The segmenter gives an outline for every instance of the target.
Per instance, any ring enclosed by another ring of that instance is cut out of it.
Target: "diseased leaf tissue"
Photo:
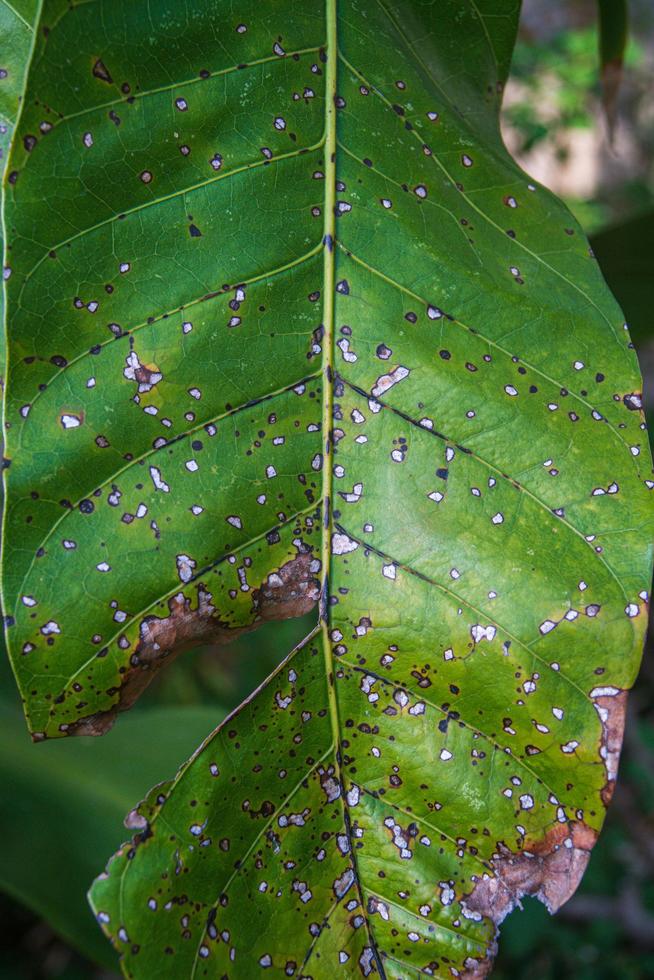
[[[481,977],[491,966],[497,925],[522,894],[536,894],[554,911],[577,887],[614,784],[627,692],[637,671],[646,618],[652,481],[636,360],[625,327],[578,226],[562,205],[518,170],[500,143],[498,109],[519,14],[514,0],[242,0],[44,0],[35,15],[29,71],[7,171],[5,208],[8,363],[4,596],[11,656],[34,739],[104,731],[173,655],[196,642],[227,639],[265,619],[299,615],[317,603],[319,624],[262,689],[208,739],[172,782],[156,788],[129,820],[137,832],[92,888],[92,904],[131,978],[251,977],[266,969],[279,976]],[[35,12],[23,0],[25,32]]]

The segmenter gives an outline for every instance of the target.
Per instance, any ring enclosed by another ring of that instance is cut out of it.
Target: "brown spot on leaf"
[[[606,768],[607,780],[601,791],[602,801],[606,807],[610,802],[614,792],[625,724],[627,699],[628,691],[622,690],[613,695],[602,695],[595,698],[593,703],[599,715],[602,727],[602,733],[600,743],[600,754]]]
[[[535,896],[545,905],[550,913],[556,912],[574,893],[586,868],[592,848],[597,838],[597,832],[582,822],[558,823],[539,840],[530,841],[522,851],[514,854],[502,843],[491,862],[495,875],[486,874],[476,880],[473,890],[464,898],[462,903],[466,911],[479,914],[490,919],[497,927],[524,896]],[[495,941],[482,961],[470,957],[465,963],[466,971],[460,975],[463,980],[476,980],[487,976],[491,969],[497,946]]]
[[[269,574],[263,584],[252,592],[251,620],[241,626],[231,626],[220,619],[220,611],[214,607],[211,595],[201,582],[197,587],[197,604],[194,608],[190,598],[180,592],[168,601],[169,615],[164,617],[146,616],[141,623],[139,641],[130,659],[130,665],[123,676],[116,703],[111,708],[70,724],[66,730],[66,735],[102,735],[112,727],[118,713],[131,707],[162,667],[171,662],[181,653],[200,644],[223,645],[256,628],[263,622],[298,617],[310,611],[317,601],[320,587],[311,570],[316,559],[311,551],[299,553],[276,571]]]
[[[92,70],[93,76],[109,84],[113,82],[112,77],[102,60],[98,58],[95,63]]]
[[[495,949],[491,955],[487,956],[480,960],[471,957],[467,957],[464,963],[465,971],[459,974],[460,980],[482,980],[490,974],[493,965],[495,952]]]
[[[139,382],[139,384],[147,384],[152,386],[160,381],[161,374],[157,365],[153,363],[149,364],[140,364],[135,370],[135,380]]]
[[[259,618],[264,621],[282,620],[301,616],[309,612],[318,600],[320,585],[311,569],[315,559],[311,552],[307,551],[288,562],[277,571],[270,574],[259,590],[255,590],[253,597],[256,610]]]
[[[623,397],[623,401],[627,409],[634,411],[640,411],[642,408],[642,393],[638,391],[625,394]]]
[[[146,829],[148,826],[148,821],[143,815],[139,813],[138,807],[131,810],[126,816],[123,821],[124,825],[127,829],[142,830]]]

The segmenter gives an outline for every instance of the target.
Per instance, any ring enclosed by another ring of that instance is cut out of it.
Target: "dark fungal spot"
[[[113,81],[112,77],[110,73],[102,60],[99,57],[95,62],[92,69],[93,76],[110,85]]]
[[[642,409],[642,396],[640,392],[634,392],[624,396],[623,401],[627,409],[631,411],[638,411]]]

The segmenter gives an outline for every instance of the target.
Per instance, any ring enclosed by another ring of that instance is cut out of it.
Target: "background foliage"
[[[70,740],[29,752],[29,739],[20,720],[6,661],[0,668],[0,777],[4,789],[0,810],[0,835],[11,842],[0,872],[0,980],[91,980],[115,976],[113,955],[86,909],[84,891],[98,867],[98,855],[107,856],[126,834],[120,820],[148,786],[170,774],[201,738],[272,670],[280,654],[308,631],[304,621],[265,628],[217,653],[205,648],[183,658],[154,684],[137,708],[103,740]],[[526,3],[505,114],[505,139],[525,169],[559,193],[595,237],[594,245],[607,279],[623,306],[639,350],[651,416],[654,373],[653,287],[654,111],[651,80],[654,63],[654,14],[649,3],[633,1],[632,30],[613,150],[609,146],[601,117],[597,76],[597,46],[593,3],[549,3]],[[654,669],[647,654],[639,686],[632,696],[620,779],[613,806],[578,894],[553,921],[539,903],[531,899],[504,924],[501,951],[494,975],[498,980],[565,977],[598,980],[654,978]],[[56,781],[74,780],[75,791],[65,805],[53,791]]]

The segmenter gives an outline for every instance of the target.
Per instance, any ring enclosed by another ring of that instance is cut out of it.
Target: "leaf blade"
[[[248,68],[212,38],[209,4],[188,35],[216,61],[197,89],[186,51],[177,46],[180,92],[151,60],[129,64],[130,47],[103,46],[80,10],[69,20],[80,84],[60,111],[78,153],[102,147],[102,160],[81,171],[72,153],[70,183],[55,182],[59,212],[41,224],[58,244],[53,259],[36,234],[38,166],[20,173],[14,205],[23,280],[14,296],[14,408],[47,378],[22,427],[23,448],[9,469],[13,534],[26,540],[17,568],[7,568],[5,589],[18,600],[23,574],[59,632],[22,610],[12,644],[25,689],[38,675],[38,691],[29,697],[33,728],[49,735],[102,729],[164,660],[207,629],[222,639],[265,618],[302,612],[320,596],[321,627],[317,633],[196,756],[163,799],[144,808],[150,831],[120,853],[93,892],[96,910],[123,954],[126,975],[149,976],[169,947],[180,975],[220,975],[233,961],[285,970],[289,962],[399,977],[452,959],[463,974],[487,969],[497,924],[520,894],[536,893],[553,909],[577,886],[614,783],[626,690],[633,684],[644,623],[648,568],[647,446],[639,425],[637,371],[618,309],[607,294],[577,226],[562,206],[520,173],[501,146],[496,119],[517,7],[507,1],[497,22],[486,5],[446,6],[437,24],[421,4],[366,3],[355,10],[330,2],[289,19],[254,4],[230,29],[233,47],[248,37]],[[27,491],[39,461],[45,434],[58,446],[57,493],[69,492],[71,505],[29,502]],[[64,519],[74,547],[69,599],[58,599],[60,553],[28,556]],[[60,404],[63,385],[79,390],[91,355],[112,409]],[[19,369],[20,344],[34,343],[46,308],[66,349]],[[101,533],[127,564],[116,587],[95,550]],[[96,289],[116,329],[94,355]],[[112,27],[139,32],[137,6],[111,5]],[[122,288],[153,241],[148,280]],[[99,632],[98,651],[74,627],[82,598],[85,620]],[[173,440],[154,444],[154,418],[169,411]],[[161,3],[158,37],[169,44],[174,15]],[[129,520],[110,519],[104,495],[110,488]],[[103,423],[118,448],[87,445]],[[84,192],[84,213],[66,212],[72,187]],[[57,655],[69,660],[75,675],[48,675]],[[182,169],[199,148],[204,175]],[[295,772],[291,800],[281,785],[283,769]],[[258,925],[234,939],[247,910]],[[204,428],[196,460],[189,425]],[[210,520],[188,529],[195,504]],[[61,289],[50,308],[37,290]],[[160,462],[139,487],[137,469]],[[164,873],[162,908],[151,888]],[[137,515],[142,501],[159,537]],[[221,905],[216,881],[236,895]],[[324,864],[312,841],[326,834]],[[271,894],[256,877],[264,866],[271,879]],[[162,207],[172,219],[155,235]],[[154,120],[158,153],[146,141]],[[19,642],[35,645],[20,659]]]

